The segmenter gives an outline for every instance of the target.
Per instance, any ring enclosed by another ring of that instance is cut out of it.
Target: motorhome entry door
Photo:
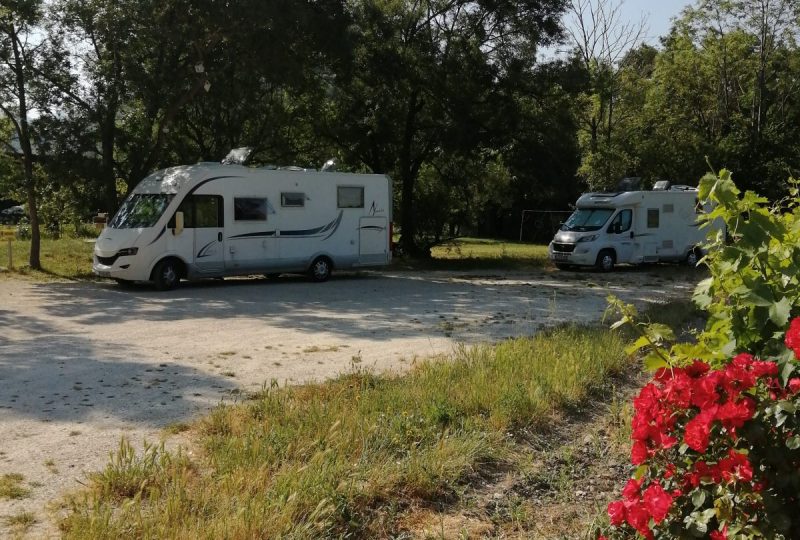
[[[359,261],[363,264],[381,262],[385,262],[388,252],[388,223],[386,217],[361,217],[359,224]]]
[[[194,236],[194,264],[197,271],[201,273],[217,273],[224,270],[224,240],[223,227],[224,219],[222,201],[222,197],[214,195],[193,195],[192,217]]]

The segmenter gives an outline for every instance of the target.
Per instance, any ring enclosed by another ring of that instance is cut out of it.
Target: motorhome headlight
[[[598,237],[600,235],[594,235],[586,236],[582,237],[577,240],[578,243],[590,242],[595,241]]]
[[[125,248],[118,251],[117,255],[118,257],[125,256],[133,256],[137,254],[138,252],[138,247],[133,247],[129,248]]]

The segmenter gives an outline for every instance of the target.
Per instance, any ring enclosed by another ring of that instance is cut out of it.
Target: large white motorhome
[[[586,193],[579,198],[574,212],[556,233],[549,247],[549,257],[560,270],[571,266],[594,266],[603,271],[610,271],[619,263],[635,264],[666,261],[686,263],[694,267],[703,253],[700,246],[705,240],[708,230],[699,226],[698,218],[705,210],[698,200],[698,189],[687,186],[671,186],[663,180],[651,191],[622,191],[611,193]],[[720,228],[716,223],[711,227]]]
[[[194,165],[175,167],[156,172],[139,183],[101,233],[95,244],[93,270],[99,276],[112,278],[121,283],[132,281],[152,281],[158,289],[173,289],[183,277],[188,280],[259,273],[274,277],[282,273],[307,273],[315,281],[326,281],[332,270],[384,265],[391,261],[392,186],[389,177],[382,175],[314,171],[295,168],[253,168],[235,164],[202,163]]]

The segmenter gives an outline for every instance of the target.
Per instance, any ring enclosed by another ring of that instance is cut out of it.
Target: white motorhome
[[[392,186],[389,177],[382,175],[314,171],[295,168],[253,168],[235,164],[201,163],[196,165],[175,167],[156,172],[139,183],[101,233],[95,244],[93,270],[98,276],[113,278],[119,282],[152,281],[158,289],[172,289],[183,279],[197,279],[260,273],[271,277],[284,273],[306,273],[315,281],[326,281],[333,270],[385,265],[391,261]]]
[[[610,271],[619,263],[635,264],[666,261],[686,263],[695,267],[702,254],[700,246],[706,238],[707,229],[699,227],[698,217],[705,211],[698,200],[698,189],[687,186],[671,186],[663,181],[656,184],[654,191],[622,191],[611,193],[585,193],[578,199],[575,211],[559,229],[549,247],[549,258],[561,269],[571,266],[594,266],[603,271]]]

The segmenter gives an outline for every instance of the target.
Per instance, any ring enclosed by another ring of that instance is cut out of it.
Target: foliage
[[[636,399],[631,460],[639,467],[620,500],[609,505],[609,516],[621,535],[630,527],[646,537],[692,537],[710,534],[711,538],[796,537],[800,532],[800,522],[796,517],[797,493],[800,486],[800,440],[798,436],[800,399],[800,318],[794,318],[800,308],[796,267],[800,253],[800,191],[791,179],[789,196],[770,209],[765,200],[749,191],[741,193],[725,169],[717,176],[707,175],[700,183],[700,197],[713,203],[705,221],[723,220],[728,232],[711,233],[705,262],[712,275],[697,286],[693,301],[707,316],[706,328],[697,335],[696,343],[666,346],[676,338],[669,327],[636,322],[635,309],[613,300],[612,307],[623,314],[617,325],[632,323],[641,335],[630,350],[646,350],[645,365],[657,373]]]
[[[324,383],[282,388],[271,386],[243,404],[219,407],[198,425],[204,450],[193,468],[154,468],[126,452],[102,476],[102,486],[96,486],[86,500],[79,497],[62,525],[65,538],[159,537],[165,535],[176,537],[394,537],[401,533],[396,517],[409,504],[436,501],[457,496],[464,482],[478,467],[510,460],[514,433],[522,437],[550,425],[549,414],[585,399],[591,389],[601,387],[611,374],[619,373],[628,362],[621,339],[605,329],[564,327],[529,338],[510,340],[497,345],[458,350],[454,358],[418,362],[410,373],[400,376],[378,376],[361,370]]]

